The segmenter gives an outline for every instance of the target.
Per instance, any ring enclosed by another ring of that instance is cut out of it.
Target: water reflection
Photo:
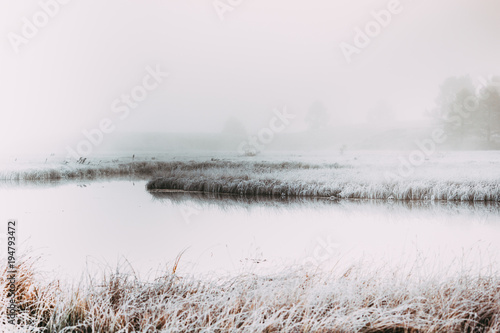
[[[246,208],[255,207],[272,208],[278,210],[302,209],[307,208],[315,208],[320,209],[330,207],[340,210],[350,211],[373,210],[384,211],[388,213],[396,213],[400,214],[422,212],[433,214],[488,214],[500,216],[500,202],[485,201],[481,202],[477,201],[473,202],[467,201],[427,201],[419,200],[409,201],[387,200],[347,199],[333,199],[322,197],[283,197],[279,198],[267,196],[254,196],[219,194],[210,193],[190,192],[159,191],[150,193],[155,200],[161,202],[168,202],[174,204],[189,204],[194,205],[201,209],[211,207],[217,207],[224,210],[232,208]]]
[[[500,253],[500,208],[498,203],[400,201],[332,200],[325,198],[286,198],[252,197],[195,193],[151,193],[145,190],[146,181],[128,180],[42,182],[38,184],[3,184],[0,188],[0,200],[4,205],[0,213],[0,220],[16,217],[19,221],[19,238],[44,256],[47,270],[55,269],[77,277],[90,260],[109,264],[112,268],[116,261],[126,258],[137,271],[145,272],[174,260],[180,252],[187,248],[180,265],[181,272],[240,271],[252,265],[273,270],[280,264],[307,262],[324,267],[341,257],[347,264],[368,256],[385,261],[406,261],[425,252],[429,258],[444,254],[448,263],[461,255],[463,249],[479,248]],[[438,263],[434,258],[428,262]]]

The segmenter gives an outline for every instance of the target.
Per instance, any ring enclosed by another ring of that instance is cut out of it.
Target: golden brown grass
[[[355,265],[347,269],[327,273],[313,272],[297,268],[267,276],[245,274],[235,277],[218,277],[198,279],[194,277],[183,277],[176,274],[177,260],[172,271],[149,281],[141,281],[132,274],[109,274],[98,280],[93,278],[87,283],[69,287],[61,281],[43,282],[38,278],[31,258],[24,260],[19,270],[17,303],[20,308],[17,327],[8,327],[13,332],[241,332],[481,332],[500,332],[500,276],[494,272],[473,274],[465,269],[457,274],[431,275],[424,276],[401,271],[375,270]],[[2,276],[0,324],[5,327],[5,272]]]

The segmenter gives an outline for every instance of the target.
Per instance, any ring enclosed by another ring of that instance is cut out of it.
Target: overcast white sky
[[[339,43],[353,41],[355,28],[373,20],[369,12],[386,8],[389,0],[244,0],[221,21],[210,0],[74,0],[60,7],[60,11],[16,54],[8,38],[10,32],[21,34],[23,16],[30,18],[41,9],[38,0],[0,0],[0,89],[1,93],[0,148],[5,151],[33,146],[62,145],[79,138],[83,129],[96,127],[103,117],[113,118],[118,131],[210,132],[220,130],[225,119],[234,115],[250,129],[267,124],[273,107],[285,104],[301,118],[315,100],[322,100],[332,114],[332,123],[365,121],[366,112],[380,100],[388,100],[401,120],[418,119],[436,97],[439,84],[448,76],[465,74],[478,75],[500,74],[500,2],[496,0],[400,0],[404,10],[348,65],[340,50]],[[142,82],[146,67],[157,64],[169,71],[170,77],[122,121],[111,110],[112,101]],[[291,130],[300,130],[303,125],[299,120]]]

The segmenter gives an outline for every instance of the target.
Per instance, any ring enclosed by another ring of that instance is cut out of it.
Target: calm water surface
[[[178,254],[185,250],[178,269],[185,273],[260,271],[271,271],[283,266],[304,263],[322,268],[330,268],[338,262],[351,263],[361,258],[386,264],[408,262],[419,256],[429,257],[428,265],[442,265],[464,257],[480,264],[500,251],[500,208],[497,204],[483,205],[412,202],[401,203],[345,201],[337,202],[323,199],[270,201],[264,198],[216,197],[208,195],[166,194],[152,194],[145,190],[145,181],[114,180],[112,181],[72,182],[32,185],[4,183],[0,186],[1,219],[16,218],[20,221],[18,235],[22,242],[22,249],[31,248],[30,253],[42,256],[41,266],[47,271],[61,276],[76,277],[91,267],[125,268],[129,263],[139,275],[146,276],[150,273],[170,267]]]

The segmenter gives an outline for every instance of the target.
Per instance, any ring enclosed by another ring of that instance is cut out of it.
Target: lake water
[[[113,269],[119,266],[126,270],[129,263],[139,275],[144,277],[153,272],[169,269],[178,254],[185,250],[178,269],[183,273],[236,273],[244,271],[271,271],[294,264],[302,264],[328,269],[341,262],[347,265],[360,259],[387,264],[411,263],[414,258],[425,256],[429,266],[445,265],[464,258],[478,265],[487,265],[486,260],[500,252],[500,208],[498,204],[460,204],[420,202],[400,203],[364,201],[332,201],[324,199],[304,199],[271,201],[265,198],[217,197],[207,195],[178,193],[152,194],[145,190],[145,181],[113,180],[85,182],[63,182],[33,185],[6,183],[0,184],[1,219],[15,218],[19,220],[18,236],[22,242],[21,250],[31,249],[29,254],[42,256],[41,268],[49,273],[72,278],[79,277],[82,272],[98,267]]]

